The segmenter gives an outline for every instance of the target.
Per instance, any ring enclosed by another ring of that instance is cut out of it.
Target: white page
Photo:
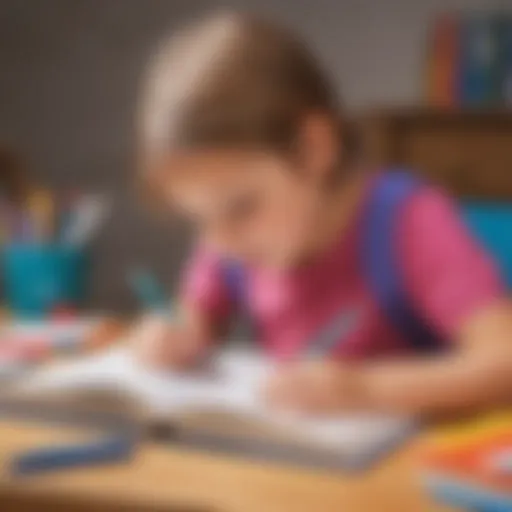
[[[368,446],[381,443],[387,438],[406,428],[411,423],[401,418],[371,414],[363,415],[338,415],[323,420],[268,410],[260,397],[259,389],[272,368],[269,362],[253,353],[233,350],[223,353],[214,363],[214,371],[199,375],[190,375],[156,371],[145,369],[135,361],[128,349],[118,347],[94,356],[41,372],[33,377],[21,387],[25,390],[34,390],[38,392],[64,390],[109,390],[124,391],[157,413],[167,414],[215,409],[231,414],[249,417],[327,447],[336,448],[347,448],[356,453]]]

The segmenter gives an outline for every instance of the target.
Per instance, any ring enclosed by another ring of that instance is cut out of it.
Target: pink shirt
[[[410,347],[380,309],[362,273],[359,258],[359,218],[353,224],[328,251],[306,266],[280,273],[259,269],[247,272],[244,291],[250,314],[257,328],[257,339],[273,357],[286,358],[299,353],[310,340],[343,309],[357,311],[358,323],[340,342],[332,355],[349,358],[368,358],[410,351]],[[450,339],[461,324],[476,311],[505,293],[493,262],[472,237],[459,217],[456,207],[449,198],[437,190],[425,187],[410,198],[400,222],[398,234],[398,250],[407,289],[416,309],[443,338]],[[221,260],[210,252],[198,251],[190,262],[185,283],[185,298],[210,316],[219,317],[229,314],[232,294],[226,285],[221,269]]]

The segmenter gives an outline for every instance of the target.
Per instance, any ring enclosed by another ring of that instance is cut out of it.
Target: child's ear
[[[340,145],[338,129],[330,116],[320,113],[313,113],[306,116],[303,121],[298,134],[297,154],[298,160],[301,166],[310,178],[318,182],[324,182],[339,160]]]

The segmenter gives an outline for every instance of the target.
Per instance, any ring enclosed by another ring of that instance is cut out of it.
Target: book
[[[203,450],[218,451],[315,467],[334,469],[360,469],[366,467],[397,447],[415,431],[415,423],[409,418],[382,415],[373,413],[343,414],[322,418],[318,418],[270,410],[263,401],[259,391],[264,380],[272,370],[272,364],[261,356],[248,350],[234,349],[224,351],[205,366],[190,373],[154,372],[139,366],[127,348],[120,346],[80,360],[41,371],[17,387],[16,392],[25,397],[45,399],[49,397],[73,397],[74,402],[84,404],[90,397],[103,402],[108,397],[122,397],[122,401],[140,412],[147,422],[170,427],[173,443]]]
[[[429,36],[427,55],[427,100],[430,105],[437,107],[456,107],[459,101],[458,92],[461,51],[460,42],[461,20],[458,14],[446,13],[436,18]]]
[[[500,49],[500,65],[499,69],[500,75],[499,79],[500,93],[500,101],[506,106],[510,106],[512,103],[512,16],[509,14],[502,13],[499,22],[499,35],[500,41],[499,45]]]
[[[494,511],[499,512],[512,510],[512,409],[471,420],[436,432],[421,446],[419,458],[423,483],[430,492],[440,500],[448,504],[470,510]]]
[[[461,63],[459,91],[460,102],[463,107],[485,107],[499,104],[501,83],[500,71],[501,61],[500,24],[499,17],[493,14],[475,13],[464,18],[460,41],[461,49]]]

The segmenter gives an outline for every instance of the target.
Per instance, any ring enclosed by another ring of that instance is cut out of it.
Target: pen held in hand
[[[309,341],[305,346],[305,356],[311,358],[327,357],[333,350],[346,341],[349,336],[354,333],[360,324],[362,316],[361,309],[353,309],[347,310],[345,309],[340,313],[329,323],[324,327],[313,337]]]

